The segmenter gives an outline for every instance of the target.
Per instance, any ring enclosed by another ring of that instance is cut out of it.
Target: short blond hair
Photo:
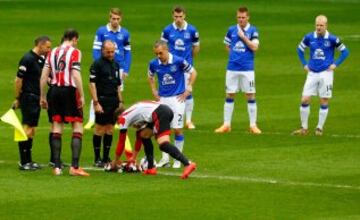
[[[318,15],[315,20],[316,21],[324,21],[325,23],[326,25],[328,21],[328,20],[326,16],[321,14],[322,15]]]
[[[109,13],[109,17],[110,16],[113,14],[117,15],[122,16],[122,11],[118,8],[111,8]]]

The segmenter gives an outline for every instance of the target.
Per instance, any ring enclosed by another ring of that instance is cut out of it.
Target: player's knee
[[[311,100],[311,97],[307,96],[303,96],[301,100],[302,105],[303,104],[307,104],[306,105],[310,104]]]
[[[226,95],[226,99],[234,99],[235,97],[235,93],[227,93]]]

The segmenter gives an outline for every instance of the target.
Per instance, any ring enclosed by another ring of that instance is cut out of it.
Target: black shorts
[[[53,121],[60,122],[83,122],[83,110],[80,104],[79,96],[77,90],[73,87],[61,87],[53,86],[51,93],[51,109],[52,117]]]
[[[103,96],[99,96],[98,99],[99,102],[103,109],[104,113],[95,113],[95,123],[101,125],[106,125],[110,124],[114,125],[116,121],[114,115],[115,110],[118,108],[119,104],[119,98],[116,96],[111,96],[107,97]]]
[[[49,123],[52,123],[53,121],[52,117],[53,115],[51,105],[52,105],[51,94],[53,87],[54,86],[50,86],[47,93],[47,97],[45,98],[47,98],[48,106],[47,112],[48,118]]]
[[[170,125],[172,120],[173,120],[174,115],[172,110],[167,105],[161,104],[152,114],[153,123],[154,129],[156,132],[156,137],[158,138],[164,135],[170,135],[171,133],[171,129]]]
[[[31,127],[35,127],[38,125],[40,114],[40,96],[32,93],[22,93],[20,97],[20,106],[22,117],[22,124],[27,125]]]

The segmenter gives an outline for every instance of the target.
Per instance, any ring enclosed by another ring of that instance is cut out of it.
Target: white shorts
[[[178,129],[183,128],[184,124],[185,103],[186,102],[182,102],[178,101],[177,96],[172,96],[170,97],[160,97],[160,102],[169,106],[173,112],[174,113],[174,117],[171,123],[171,128]]]
[[[333,82],[333,71],[326,71],[328,70],[317,73],[311,72],[308,72],[305,84],[303,90],[302,96],[314,96],[318,95],[321,98],[331,98],[332,96]]]
[[[233,71],[227,70],[226,73],[226,93],[236,93],[240,91],[244,92],[245,93],[254,93],[256,92],[255,87],[255,75],[254,71]]]

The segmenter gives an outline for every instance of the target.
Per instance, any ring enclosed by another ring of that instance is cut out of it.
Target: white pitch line
[[[296,186],[309,187],[330,188],[345,189],[356,190],[360,190],[360,186],[345,185],[339,184],[320,183],[306,182],[301,182],[281,180],[278,180],[270,178],[259,178],[255,177],[237,176],[225,176],[207,175],[195,174],[197,173],[190,175],[190,178],[207,179],[230,180],[232,181],[257,183],[268,184],[274,184],[286,186]],[[178,176],[182,175],[180,173],[168,172],[158,171],[159,176],[160,175],[169,176]],[[102,171],[104,170],[100,168],[90,167],[84,167],[82,168],[86,170],[97,171]]]
[[[308,182],[300,182],[281,180],[262,178],[251,177],[241,176],[221,176],[209,175],[193,174],[189,177],[192,178],[209,179],[230,180],[242,182],[251,182],[256,183],[273,184],[289,186],[294,186],[313,187],[330,188],[347,189],[356,190],[360,190],[360,186],[345,185],[339,184],[318,183]],[[179,173],[163,172],[158,172],[159,174],[167,176],[179,176]]]
[[[324,137],[343,138],[350,138],[359,139],[360,137],[360,135],[350,134],[349,135],[343,134],[324,134]],[[293,136],[295,135],[291,135],[291,132],[287,133],[281,132],[271,132],[263,131],[261,135],[270,135],[289,136]],[[196,129],[194,130],[189,131],[189,133],[211,133],[217,135],[219,134],[215,134],[212,130],[204,130]],[[240,131],[232,131],[229,133],[242,134],[248,134],[250,133],[246,131],[242,131],[238,130]],[[308,135],[311,136],[311,135],[312,134]],[[219,135],[221,135],[220,133]],[[321,138],[320,136],[319,138]]]
[[[274,178],[261,178],[255,177],[237,176],[233,176],[211,175],[206,175],[194,173],[189,178],[207,179],[228,180],[249,183],[273,184],[287,186],[294,186],[311,187],[326,188],[343,189],[356,190],[360,190],[360,186],[347,185],[339,184],[324,183],[302,182],[291,181],[272,179]],[[158,171],[158,175],[171,176],[176,176],[180,177],[181,173]],[[83,167],[83,169],[93,171],[99,171],[104,172],[103,168],[91,167]],[[3,163],[17,163],[14,161],[6,161],[0,160],[0,164]],[[47,164],[40,164],[43,168],[47,167]]]
[[[347,138],[360,139],[360,135],[352,134],[324,134],[324,137],[341,138]],[[290,134],[292,133],[291,132],[287,133],[281,132],[270,132],[264,131],[263,130],[262,135],[271,135],[290,136],[294,136]],[[213,130],[206,130],[197,129],[189,131],[189,133],[209,133],[214,134]],[[241,134],[248,134],[248,132],[246,131],[242,131],[238,130],[240,131],[233,131],[230,133]],[[50,130],[50,127],[38,127],[35,129],[40,130]],[[0,126],[0,130],[4,129],[8,129],[8,127]],[[93,132],[90,130],[84,130],[84,133]],[[69,130],[72,128],[68,127],[64,127],[64,130]]]

